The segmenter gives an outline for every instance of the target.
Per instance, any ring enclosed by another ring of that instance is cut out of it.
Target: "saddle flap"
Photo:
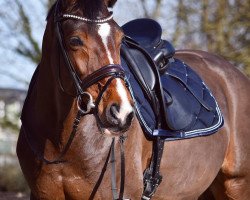
[[[143,47],[147,49],[150,48],[158,46],[158,45],[161,41],[162,29],[159,23],[151,19],[143,18],[139,19],[136,19],[129,22],[122,26],[122,28],[125,34],[137,42]]]
[[[122,44],[121,52],[122,56],[127,62],[130,68],[130,69],[136,77],[139,82],[140,86],[144,89],[144,91],[148,92],[153,90],[155,86],[155,82],[156,82],[154,73],[146,57],[139,51],[133,48],[129,48],[125,45],[127,44]],[[149,94],[149,98],[151,98],[150,96]]]

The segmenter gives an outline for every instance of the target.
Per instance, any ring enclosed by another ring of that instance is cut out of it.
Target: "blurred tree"
[[[238,67],[244,70],[247,75],[250,76],[250,11],[250,0],[220,0],[216,1],[210,0],[203,0],[199,1],[191,0],[178,0],[178,3],[176,7],[176,19],[177,21],[175,29],[175,33],[173,40],[175,44],[182,44],[181,47],[198,48],[221,55]]]
[[[0,15],[2,15],[3,16],[2,21],[5,25],[6,30],[5,31],[10,33],[10,35],[15,35],[17,41],[12,50],[16,52],[17,54],[22,56],[34,63],[36,64],[40,61],[41,55],[41,49],[39,45],[41,43],[34,37],[35,33],[34,33],[36,30],[32,24],[31,20],[31,16],[30,14],[31,12],[30,7],[26,9],[24,7],[25,2],[18,0],[5,0],[5,1],[1,6],[4,10],[0,9]],[[41,0],[40,2],[43,6],[45,11],[47,11],[55,1],[56,0]],[[18,14],[14,17],[12,17],[14,13],[8,12],[12,10],[16,12]],[[17,29],[18,31],[19,36],[17,37],[16,33]],[[32,7],[32,12],[34,12],[33,8]]]
[[[190,3],[190,1],[180,0],[178,0],[177,3],[175,10],[176,10],[176,17],[175,15],[176,21],[176,26],[174,27],[175,29],[172,40],[173,43],[179,46],[179,48],[194,48],[195,44],[193,36],[193,32],[195,32],[195,28],[197,28],[191,24],[191,20],[195,11],[195,10]]]
[[[178,0],[174,2],[170,0],[151,0],[153,1],[140,0],[139,2],[143,12],[143,17],[148,17],[160,21],[167,38],[173,42],[178,49],[186,48],[195,49],[201,49],[213,53],[222,55],[226,59],[233,63],[236,66],[241,69],[250,77],[250,11],[250,0],[220,0],[216,1],[210,0],[203,0],[199,1],[195,0]],[[169,17],[171,14],[165,10],[167,6],[174,11],[174,17]],[[170,36],[169,26],[173,20],[174,21],[173,32]]]
[[[45,17],[40,16],[45,16],[49,8],[55,0],[39,0],[38,2],[34,2],[30,0],[24,2],[20,0],[5,0],[0,2],[0,18],[1,16],[0,25],[2,31],[0,31],[0,50],[3,64],[0,66],[0,70],[1,74],[6,76],[16,81],[25,85],[28,85],[29,81],[25,75],[26,73],[19,73],[20,70],[24,70],[21,72],[29,71],[25,68],[19,69],[25,65],[29,65],[36,66],[40,60],[41,56],[41,40],[42,36],[43,28],[45,24]],[[16,67],[6,68],[2,67],[8,65]],[[41,35],[38,37],[39,33]],[[22,65],[20,62],[21,59]]]
[[[141,5],[143,9],[144,15],[144,17],[156,19],[161,16],[161,11],[162,7],[161,6],[164,0],[155,0],[150,2],[151,6],[147,6],[147,2],[149,2],[148,0],[146,3],[146,0],[140,0]]]
[[[216,1],[210,0],[179,0],[175,1],[171,0],[149,0],[151,1],[141,0],[136,4],[134,0],[127,0],[130,2],[122,5],[129,9],[130,4],[135,4],[135,10],[137,15],[138,9],[142,9],[142,16],[156,19],[161,22],[163,29],[169,40],[173,41],[175,45],[178,49],[183,48],[192,48],[205,50],[222,55],[239,67],[243,68],[248,75],[250,75],[250,45],[250,0],[220,0]],[[3,49],[10,49],[18,56],[20,56],[34,64],[34,66],[40,61],[41,55],[41,38],[45,23],[41,14],[42,12],[44,17],[47,11],[56,0],[40,0],[35,3],[30,0],[25,1],[17,0],[5,0],[0,3],[0,15],[1,19],[0,24],[0,44]],[[15,76],[7,71],[0,69],[1,73],[4,73],[12,78],[20,80],[19,73]],[[12,43],[2,38],[12,39]],[[35,8],[36,3],[41,5]],[[121,5],[118,0],[119,10]],[[37,37],[38,31],[40,35]]]
[[[47,6],[47,10],[49,10],[52,6],[54,4],[55,0],[47,0],[46,4]]]
[[[18,66],[17,62],[21,58],[24,60],[28,60],[34,67],[40,62],[41,54],[41,37],[36,36],[38,29],[41,33],[43,31],[36,28],[39,27],[44,27],[45,19],[41,17],[38,19],[36,18],[39,14],[46,15],[47,11],[51,6],[55,0],[40,0],[40,5],[38,7],[34,7],[34,3],[30,3],[33,1],[10,0],[0,1],[0,15],[1,19],[0,24],[0,39],[1,37],[0,44],[1,52],[3,52],[1,57],[1,61],[5,60],[7,66],[11,67],[3,67],[4,65],[0,65],[0,73],[13,79],[18,82],[22,82],[28,86],[29,81],[23,72],[26,68],[22,66],[22,64]],[[0,120],[0,126],[5,129],[7,128],[12,130],[14,132],[18,132],[19,128],[19,120],[20,114],[18,110],[18,113],[13,113],[14,120],[7,117],[7,116]],[[10,70],[13,65],[18,68],[16,73]],[[44,9],[39,10],[39,12],[33,12],[40,7]]]
[[[39,47],[39,43],[37,42],[32,34],[31,22],[30,21],[28,15],[25,11],[22,5],[19,1],[20,0],[15,0],[18,8],[20,21],[21,23],[21,32],[26,39],[27,39],[28,43],[27,42],[19,41],[19,43],[17,47],[15,47],[15,51],[19,54],[25,57],[35,63],[37,63],[40,61],[41,55],[41,51]]]

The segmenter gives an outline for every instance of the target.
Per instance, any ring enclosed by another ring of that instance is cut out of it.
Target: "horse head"
[[[108,0],[95,0],[94,2],[90,0],[58,0],[54,7],[54,17],[48,15],[48,24],[54,38],[54,52],[58,51],[58,46],[61,46],[61,52],[58,53],[58,58],[53,58],[60,60],[59,64],[60,68],[59,79],[59,84],[67,94],[72,94],[74,90],[75,95],[80,97],[80,104],[87,108],[88,112],[94,109],[99,127],[102,132],[108,135],[118,135],[127,130],[130,126],[134,115],[133,108],[133,102],[125,83],[124,76],[117,76],[117,74],[124,73],[120,64],[120,48],[123,36],[123,32],[113,19],[112,14],[107,8],[113,6],[116,1]],[[54,70],[55,76],[59,74]],[[47,45],[51,43],[46,40]]]

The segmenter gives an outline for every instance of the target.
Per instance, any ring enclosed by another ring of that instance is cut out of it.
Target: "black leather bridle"
[[[109,17],[102,19],[98,19],[94,20],[90,19],[69,14],[59,14],[59,8],[60,0],[58,0],[55,7],[54,20],[56,27],[56,36],[57,36],[60,48],[62,54],[68,70],[72,78],[74,85],[76,89],[76,94],[78,109],[78,111],[73,124],[73,128],[69,138],[64,148],[59,156],[53,161],[49,161],[44,158],[43,160],[48,164],[53,164],[61,162],[63,157],[68,150],[75,136],[81,117],[88,114],[94,114],[97,120],[97,124],[101,130],[102,123],[98,114],[98,107],[104,93],[108,88],[111,83],[114,79],[119,78],[126,82],[125,72],[121,65],[114,64],[110,64],[106,66],[101,67],[97,70],[90,74],[82,80],[79,77],[74,67],[66,50],[65,44],[62,35],[63,35],[61,21],[66,19],[81,20],[87,23],[102,23],[107,22],[113,18],[111,12]],[[111,156],[112,170],[112,191],[113,199],[117,199],[122,200],[124,191],[125,179],[125,163],[124,146],[123,148],[125,137],[120,135],[121,164],[121,172],[120,191],[118,196],[116,187],[115,168],[114,159],[115,161],[114,148],[114,143],[115,139],[113,138],[109,153],[101,174],[91,194],[89,199],[93,199],[99,187],[106,169],[106,168]],[[106,78],[108,78],[105,84],[101,89],[97,97],[94,102],[92,97],[90,93],[86,92],[87,88]],[[64,93],[65,92],[59,77],[58,78],[60,87]],[[87,103],[82,101],[87,98]],[[86,103],[85,105],[82,104]]]
[[[105,66],[100,67],[99,69],[88,75],[82,80],[81,80],[76,71],[74,67],[66,50],[65,43],[63,39],[63,34],[61,22],[68,19],[79,20],[85,21],[87,23],[103,23],[107,22],[113,18],[112,13],[107,17],[103,19],[90,19],[73,15],[67,14],[62,14],[59,12],[60,0],[57,0],[55,5],[54,16],[54,21],[56,28],[56,36],[58,40],[59,44],[60,53],[63,57],[67,68],[73,81],[76,91],[76,95],[74,96],[77,100],[78,111],[74,120],[71,133],[66,144],[58,156],[54,160],[49,160],[39,153],[29,140],[28,133],[30,132],[27,126],[25,126],[25,121],[22,115],[21,119],[23,123],[22,128],[27,141],[32,150],[38,157],[42,161],[47,164],[58,164],[64,162],[63,158],[66,153],[69,149],[76,134],[78,126],[82,117],[88,114],[93,114],[96,118],[100,131],[102,131],[101,127],[103,126],[100,118],[98,112],[98,107],[103,95],[110,85],[113,80],[117,78],[122,79],[127,86],[127,81],[125,76],[125,72],[121,65],[116,64],[112,64]],[[124,144],[125,138],[122,134],[120,137],[121,173],[120,190],[118,195],[116,186],[115,163],[114,147],[115,138],[113,138],[107,158],[101,174],[91,194],[90,195],[89,199],[94,199],[96,193],[102,181],[105,172],[107,167],[108,162],[111,162],[112,170],[111,169],[112,175],[111,179],[112,181],[112,194],[114,200],[122,200],[124,191],[125,179],[125,165]],[[103,87],[99,89],[99,93],[96,99],[94,101],[91,94],[86,91],[88,88],[97,83],[107,77],[107,80]],[[73,96],[66,92],[62,85],[59,72],[58,76],[59,86],[63,92],[68,95]],[[60,72],[60,65],[58,70]],[[87,98],[87,102],[85,101]]]
[[[115,64],[110,64],[106,66],[101,67],[97,70],[90,74],[82,80],[81,80],[72,64],[72,63],[66,49],[65,43],[62,36],[63,35],[61,21],[69,19],[86,21],[84,22],[89,23],[103,23],[108,21],[112,19],[112,12],[107,18],[98,20],[93,20],[68,14],[59,14],[59,5],[61,1],[59,0],[56,3],[54,16],[54,20],[56,27],[56,34],[62,54],[68,70],[72,78],[74,85],[76,89],[76,95],[79,102],[86,95],[88,99],[92,100],[91,95],[85,90],[89,87],[97,83],[105,78],[110,77],[110,78],[103,87],[98,96],[95,103],[95,107],[92,105],[90,105],[91,109],[98,107],[98,105],[101,99],[103,94],[110,84],[113,79],[118,78],[125,80],[125,72],[121,65]],[[86,110],[80,107],[82,112],[82,114],[86,114],[90,112],[90,108]],[[81,106],[81,101],[77,104]],[[64,92],[66,91],[61,87]],[[61,82],[60,86],[62,86]]]

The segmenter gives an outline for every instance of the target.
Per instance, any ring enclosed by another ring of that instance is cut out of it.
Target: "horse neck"
[[[53,27],[53,23],[48,23],[44,36],[42,58],[38,68],[38,73],[34,79],[32,89],[28,95],[29,97],[27,102],[24,111],[26,120],[29,119],[28,124],[32,132],[37,135],[42,136],[45,138],[49,137],[54,140],[58,142],[58,137],[60,137],[60,133],[63,128],[63,124],[68,116],[74,104],[74,98],[71,97],[63,93],[60,89],[58,82],[58,73],[59,67],[63,68],[63,73],[68,73],[64,66],[59,66],[63,64],[61,59],[56,37],[54,36]],[[71,81],[66,75],[67,80],[62,80],[70,86]]]
[[[36,112],[33,112],[33,119],[36,119],[34,126],[36,133],[50,140],[54,144],[60,144],[64,147],[67,142],[73,129],[73,126],[78,110],[76,99],[67,94],[69,93],[74,94],[75,90],[72,79],[66,66],[64,66],[64,61],[59,48],[56,48],[52,51],[46,51],[39,66],[39,72],[35,89],[36,89],[35,95],[32,96],[31,107],[36,107]],[[106,151],[107,149],[106,144],[109,144],[109,140],[106,140],[101,134],[96,124],[96,120],[93,116],[87,115],[82,117],[80,125],[77,129],[78,131],[77,136],[80,137],[78,141],[84,141],[80,146],[86,149],[85,153],[89,149],[93,149]],[[59,83],[59,78],[66,92],[63,91]],[[74,149],[74,147],[71,149],[79,154],[79,149]],[[53,52],[53,56],[49,55]],[[58,72],[60,67],[60,75]]]
[[[82,122],[79,126],[79,131],[77,136],[76,141],[72,147],[74,154],[77,152],[77,157],[75,156],[76,163],[81,163],[81,165],[84,165],[84,175],[90,183],[96,183],[104,166],[104,164],[108,157],[109,152],[113,138],[102,135],[98,129],[94,115],[86,115],[82,120]],[[140,159],[141,157],[143,144],[145,141],[143,134],[138,121],[134,120],[130,128],[124,135],[126,138],[124,144],[126,160],[130,163],[134,163],[132,168],[129,167],[125,170],[129,170],[125,173],[131,173],[131,170],[136,170],[140,169],[142,164]],[[120,166],[120,146],[119,137],[115,137],[115,156],[116,164],[119,169]],[[109,184],[111,174],[108,170],[103,181],[108,184]],[[72,155],[71,159],[74,157]],[[92,172],[94,168],[94,173]],[[137,175],[140,176],[140,174]]]
[[[81,123],[79,124],[78,131],[76,137],[76,142],[72,149],[73,149],[74,153],[77,153],[79,156],[75,159],[80,159],[78,163],[84,163],[85,167],[86,168],[93,170],[93,168],[98,169],[99,169],[100,165],[104,159],[106,159],[112,140],[112,138],[110,137],[105,137],[105,136],[101,134],[100,130],[98,128],[94,115],[86,115],[81,119]]]

